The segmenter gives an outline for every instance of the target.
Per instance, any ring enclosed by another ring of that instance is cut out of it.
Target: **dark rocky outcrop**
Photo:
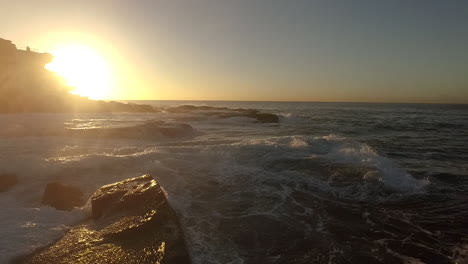
[[[49,205],[59,210],[69,211],[76,207],[82,206],[84,204],[83,199],[83,193],[78,188],[60,183],[58,182],[54,182],[47,185],[42,198],[42,204]]]
[[[48,263],[78,263],[85,264],[104,263],[115,264],[119,263],[162,264],[180,264],[191,263],[186,247],[183,234],[177,216],[167,201],[158,183],[149,174],[139,177],[104,186],[97,190],[91,198],[92,208],[92,217],[83,224],[73,228],[60,240],[52,245],[16,262],[21,263],[39,264]]]
[[[244,109],[236,109],[236,111],[232,113],[221,113],[217,115],[221,118],[242,117],[255,118],[257,123],[277,123],[279,122],[279,118],[277,115],[269,113],[261,113],[260,114],[258,110]]]
[[[148,122],[140,125],[129,127],[106,128],[92,129],[68,129],[64,132],[66,136],[79,137],[106,138],[118,138],[141,139],[175,138],[188,137],[195,135],[195,130],[190,125],[181,123],[166,123],[162,121],[155,121],[153,122]]]
[[[236,109],[224,107],[201,106],[187,105],[180,105],[182,106],[173,107],[166,109],[167,112],[172,113],[194,113],[194,112],[201,115],[214,116],[220,118],[244,117],[253,118],[259,123],[279,123],[279,118],[277,115],[269,113],[261,113],[257,110],[253,109],[248,109],[236,108]]]
[[[4,192],[8,190],[18,183],[18,178],[16,174],[12,173],[3,173],[5,174],[0,174],[0,192]]]
[[[19,126],[10,127],[11,129],[0,130],[0,136],[5,137],[45,136],[61,136],[76,138],[109,139],[116,139],[155,140],[190,138],[198,135],[201,133],[188,124],[159,121],[150,121],[129,126],[115,127],[103,127],[82,129],[78,128],[56,127],[41,129],[34,127],[28,127],[27,123]]]
[[[256,113],[254,114],[250,114],[245,116],[255,118],[257,119],[257,122],[264,123],[278,123],[279,121],[279,119],[277,115],[268,113]]]
[[[230,110],[229,108],[225,107],[218,107],[204,106],[184,105],[179,105],[181,106],[172,107],[167,109],[166,111],[172,113],[183,113],[193,111],[206,111],[225,110]]]

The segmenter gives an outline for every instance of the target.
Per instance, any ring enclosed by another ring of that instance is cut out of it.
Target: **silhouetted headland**
[[[52,62],[53,58],[52,54],[33,52],[29,47],[25,50],[19,49],[9,40],[0,38],[0,113],[41,112],[157,112],[158,110],[149,105],[129,104],[118,102],[108,102],[91,100],[87,98],[76,95],[70,94],[71,87],[65,84],[64,80],[52,72],[44,68],[46,64]]]

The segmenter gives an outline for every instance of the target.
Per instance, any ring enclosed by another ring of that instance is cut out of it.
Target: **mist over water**
[[[254,119],[246,117],[219,118],[200,110],[178,113],[32,114],[0,115],[0,172],[16,172],[20,183],[9,191],[0,194],[0,232],[3,237],[0,243],[0,263],[6,263],[14,256],[30,252],[57,239],[70,227],[89,215],[89,205],[65,213],[39,204],[46,183],[58,181],[80,187],[88,198],[99,186],[150,172],[160,184],[180,217],[194,263],[454,263],[467,261],[468,237],[468,132],[468,107],[464,105],[423,105],[401,104],[227,102],[176,102],[144,101],[160,108],[187,104],[234,108],[255,109],[279,115],[280,123],[256,123]],[[147,136],[151,122],[185,123],[192,126],[194,131],[177,137]],[[99,129],[132,127],[123,138],[99,136],[93,137],[78,137],[58,133],[64,129]]]

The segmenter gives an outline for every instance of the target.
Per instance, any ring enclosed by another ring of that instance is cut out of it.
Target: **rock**
[[[173,107],[166,109],[167,112],[174,113],[184,113],[192,111],[199,111],[197,110],[206,111],[225,110],[231,110],[226,107],[220,107],[204,106],[186,105],[183,105],[179,106]]]
[[[0,192],[4,192],[8,190],[12,187],[18,183],[18,178],[16,174],[12,173],[7,173],[3,174],[0,174]]]
[[[268,113],[259,113],[258,110],[244,109],[236,109],[236,112],[228,113],[217,113],[218,117],[222,118],[243,117],[253,118],[257,120],[256,122],[259,123],[277,123],[279,122],[279,118],[277,115]]]
[[[217,116],[220,118],[245,117],[253,118],[257,120],[258,123],[279,123],[279,118],[277,115],[268,113],[259,113],[259,111],[255,109],[248,109],[238,108],[234,109],[225,107],[197,106],[191,105],[182,105],[180,106],[174,107],[166,109],[167,112],[174,113],[183,113],[195,111],[206,111],[200,114],[210,116]]]
[[[49,205],[59,210],[63,210],[68,211],[72,210],[74,207],[82,206],[84,203],[82,198],[83,194],[78,188],[60,183],[58,182],[54,182],[47,185],[42,198],[42,204]]]
[[[96,191],[91,198],[92,210],[92,216],[96,219],[100,218],[102,215],[111,213],[115,211],[120,211],[134,208],[139,206],[140,203],[151,203],[154,198],[160,201],[166,200],[165,199],[164,195],[154,179],[149,175],[143,175],[143,176],[126,180],[116,183],[104,186]]]
[[[227,117],[233,117],[237,116],[242,117],[246,117],[253,118],[257,120],[256,122],[259,123],[277,123],[279,122],[279,118],[277,115],[268,113],[258,113],[258,111],[252,111],[243,113],[241,111],[238,115],[224,116]]]
[[[104,263],[115,264],[119,263],[162,264],[180,264],[191,263],[190,257],[187,251],[182,230],[175,212],[167,201],[158,183],[149,174],[139,177],[130,179],[104,186],[97,190],[91,198],[92,210],[92,217],[82,224],[73,228],[59,241],[47,248],[41,250],[26,258],[18,259],[16,263],[40,264],[45,263],[79,263],[83,264],[92,263]]]
[[[257,113],[252,116],[257,119],[258,122],[263,123],[278,123],[279,121],[279,120],[278,116],[274,114],[264,113]]]
[[[118,138],[141,139],[157,139],[190,137],[195,134],[195,130],[189,124],[179,123],[168,123],[161,121],[154,121],[130,127],[105,128],[87,129],[66,129],[63,135],[74,137],[109,138]]]

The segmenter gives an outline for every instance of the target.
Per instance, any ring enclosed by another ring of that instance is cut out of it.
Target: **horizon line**
[[[108,100],[106,99],[96,100],[97,101],[175,101],[198,102],[254,102],[277,103],[351,103],[384,104],[428,104],[451,105],[468,105],[468,102],[459,103],[455,102],[450,103],[446,102],[389,102],[367,101],[304,101],[277,101],[271,100],[273,101],[267,100],[196,100],[192,99],[188,100],[187,99],[183,100],[165,99],[116,99]]]

